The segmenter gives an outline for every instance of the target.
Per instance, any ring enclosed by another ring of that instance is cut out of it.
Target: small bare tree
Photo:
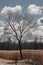
[[[14,34],[13,34],[15,38],[16,38],[19,44],[20,54],[20,58],[23,59],[22,57],[21,44],[22,39],[24,35],[30,31],[33,27],[34,26],[30,26],[33,24],[29,24],[33,21],[31,20],[26,20],[24,19],[18,22],[11,22],[9,21],[8,23],[12,30],[13,30]]]
[[[19,13],[18,12],[16,14],[14,14],[14,16],[12,16],[13,15],[12,12],[9,12],[9,10],[8,10],[9,8],[7,8],[8,11],[5,10],[6,8],[4,8],[4,11],[2,10],[2,13],[7,21],[8,21],[7,23],[9,24],[10,27],[10,26],[13,32],[15,33],[13,35],[17,40],[19,44],[19,49],[20,49],[20,59],[24,59],[22,58],[22,51],[21,51],[21,42],[24,35],[30,31],[32,30],[33,26],[35,25],[35,23],[33,23],[33,19],[32,18],[28,18],[27,16],[25,17],[25,16],[21,16],[21,14],[19,15]],[[18,9],[17,9],[18,10]],[[12,10],[11,10],[12,11]],[[5,11],[6,11],[6,12]]]
[[[34,25],[32,19],[28,19],[28,20],[24,18],[20,21],[18,22],[11,22],[10,18],[7,19],[7,20],[10,27],[14,33],[13,36],[15,37],[19,44],[20,55],[20,59],[23,59],[22,54],[21,44],[23,36],[25,36],[25,34],[29,33],[32,29],[35,24],[34,22]]]

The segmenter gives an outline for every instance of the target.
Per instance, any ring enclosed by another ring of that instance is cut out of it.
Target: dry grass
[[[14,62],[16,61],[4,59],[0,59],[0,63],[9,63]]]
[[[24,59],[31,59],[29,58],[33,59],[33,60],[38,62],[38,65],[43,65],[43,50],[22,50],[23,58]],[[20,55],[19,51],[15,51],[17,50],[13,51],[6,51],[2,50],[4,51],[0,50],[0,58],[13,60],[20,60]]]

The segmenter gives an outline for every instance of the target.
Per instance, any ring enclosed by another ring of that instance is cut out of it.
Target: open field
[[[32,59],[37,62],[38,62],[38,65],[43,65],[43,50],[22,50],[23,58],[24,59]],[[20,61],[20,59],[20,55],[18,50],[16,51],[17,50],[11,51],[0,50],[0,58],[5,59],[8,59],[6,60],[2,60],[0,59],[0,62],[14,62],[15,60],[19,60],[18,63],[19,61],[21,62],[25,62],[23,61]]]

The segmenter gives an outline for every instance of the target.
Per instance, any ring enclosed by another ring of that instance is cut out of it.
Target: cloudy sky
[[[13,38],[11,29],[9,29],[9,25],[8,27],[7,22],[5,22],[6,17],[8,19],[9,14],[13,15],[15,18],[15,13],[18,17],[19,15],[23,16],[27,16],[28,14],[28,17],[31,13],[32,18],[33,16],[36,23],[32,30],[22,38],[25,40],[30,40],[34,39],[35,36],[38,37],[42,36],[43,38],[43,0],[0,0],[0,39],[6,39],[10,37]],[[17,18],[17,20],[18,20],[18,19]],[[9,32],[9,30],[10,30],[10,31]]]

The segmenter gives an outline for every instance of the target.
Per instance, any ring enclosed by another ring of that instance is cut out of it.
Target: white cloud
[[[3,27],[4,25],[4,24],[1,20],[0,22],[0,27]]]
[[[42,30],[43,32],[43,26],[40,26],[36,29]]]
[[[38,19],[37,22],[37,27],[35,28],[33,28],[32,33],[33,36],[43,36],[43,17],[42,17]]]
[[[28,13],[36,15],[37,14],[42,14],[43,7],[35,5],[36,4],[33,4],[29,5],[27,9]]]
[[[20,5],[18,5],[14,7],[9,7],[5,6],[2,10],[1,12],[2,14],[5,13],[6,14],[11,11],[12,12],[14,13],[19,12],[23,9],[22,8]]]
[[[21,14],[22,8],[20,5],[16,5],[15,7],[8,7],[6,6],[2,9],[1,14],[6,18],[8,18],[10,16],[11,18],[11,15],[17,14],[15,15],[20,14]]]
[[[35,36],[43,36],[43,26],[38,26],[38,28],[37,26],[35,30],[35,27],[32,31],[32,35]]]
[[[4,24],[1,20],[0,23],[0,37],[4,32]]]
[[[39,30],[34,30],[36,31],[32,31],[32,35],[35,36],[43,36],[43,31]]]
[[[3,35],[4,31],[0,26],[0,36]]]

